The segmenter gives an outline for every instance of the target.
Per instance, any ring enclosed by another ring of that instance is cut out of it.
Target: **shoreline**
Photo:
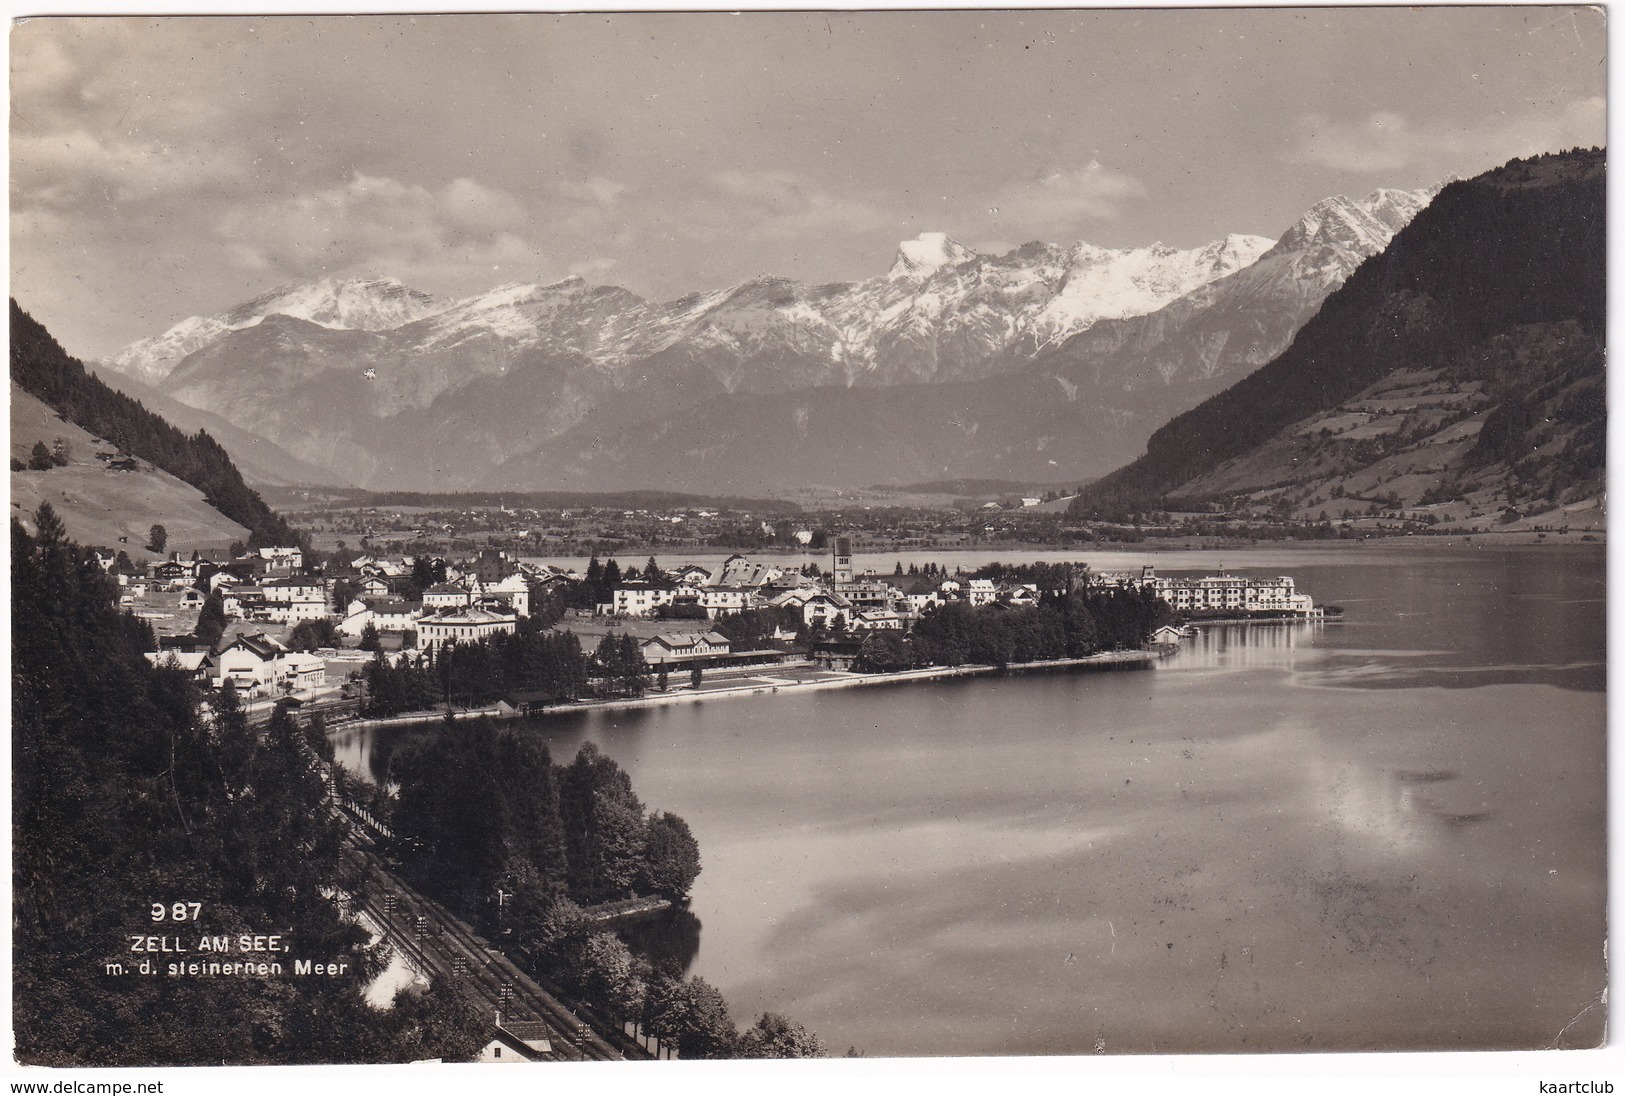
[[[528,718],[545,719],[555,716],[589,712],[646,709],[678,704],[778,694],[925,682],[952,678],[1088,670],[1105,671],[1148,668],[1168,652],[1148,650],[1106,652],[1078,658],[1011,664],[1002,671],[994,665],[982,664],[929,668],[880,674],[854,674],[822,681],[767,683],[695,692],[689,691],[660,693],[634,698],[587,701],[525,713],[502,704],[475,709],[452,709],[453,722],[482,718],[503,719]],[[355,729],[416,725],[445,721],[447,710],[438,709],[385,717],[364,718],[333,725],[328,732],[334,735]]]

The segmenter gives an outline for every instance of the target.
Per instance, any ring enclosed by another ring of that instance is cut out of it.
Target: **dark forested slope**
[[[44,327],[11,300],[11,377],[22,389],[44,402],[70,422],[198,488],[217,511],[250,530],[250,546],[299,544],[298,535],[248,487],[226,451],[204,430],[188,435],[125,394],[116,391],[87,371],[82,363],[68,355]]]
[[[253,728],[229,691],[207,710],[184,670],[152,667],[144,656],[154,641],[147,625],[116,607],[117,589],[46,504],[35,514],[36,535],[12,522],[12,639],[13,1011],[16,1059],[33,1065],[80,1066],[358,1062],[472,1057],[484,1041],[484,1021],[442,984],[383,1013],[366,1005],[362,990],[384,961],[363,929],[345,917],[341,897],[356,887],[341,874],[340,825],[325,807],[322,757],[330,749],[318,727],[302,726],[282,707],[264,728]],[[281,961],[281,972],[187,970],[171,964]],[[240,934],[281,937],[286,952],[241,951]],[[344,965],[334,976],[297,976],[296,961]]]

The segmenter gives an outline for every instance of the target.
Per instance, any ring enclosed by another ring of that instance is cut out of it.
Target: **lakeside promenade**
[[[1167,652],[1148,650],[1103,652],[1085,657],[1012,664],[1003,668],[985,663],[871,674],[820,670],[816,679],[808,680],[774,675],[772,669],[804,670],[810,663],[799,663],[784,667],[768,667],[750,674],[745,683],[694,690],[686,685],[640,697],[571,702],[528,713],[532,719],[584,712],[632,710],[733,698],[927,682],[955,678],[1014,675],[1049,672],[1129,670],[1147,668]],[[333,725],[334,732],[365,728],[413,725],[444,720],[449,712],[445,707],[387,717],[358,719]],[[512,719],[527,715],[503,703],[479,708],[449,709],[454,721],[482,718]]]

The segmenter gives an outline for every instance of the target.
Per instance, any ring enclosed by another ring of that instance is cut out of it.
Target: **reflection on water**
[[[689,972],[699,951],[702,924],[689,908],[674,907],[656,914],[639,917],[617,926],[617,932],[637,954],[648,960],[655,969],[675,977],[683,977]]]
[[[1343,622],[1209,627],[1151,673],[1038,676],[764,698],[514,724],[566,759],[589,737],[625,766],[646,803],[684,816],[700,842],[704,867],[693,892],[691,934],[669,957],[720,987],[742,1020],[769,1009],[799,1018],[832,1046],[855,1045],[873,1055],[1413,1047],[1588,1045],[1601,1037],[1601,1009],[1568,1027],[1603,987],[1605,714],[1601,551],[1352,553],[1342,564],[1260,562],[1349,613]],[[336,735],[344,763],[376,775],[403,731]],[[1241,553],[1226,553],[1229,568],[1249,569]]]

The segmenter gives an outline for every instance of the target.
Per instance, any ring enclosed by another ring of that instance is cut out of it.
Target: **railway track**
[[[548,1025],[554,1056],[561,1060],[615,1060],[652,1057],[639,1043],[611,1028],[608,1039],[517,967],[511,960],[444,907],[398,879],[372,846],[370,839],[354,829],[344,857],[361,885],[356,890],[361,906],[418,970],[444,975],[454,986],[486,1009],[512,1020],[537,1019]]]

